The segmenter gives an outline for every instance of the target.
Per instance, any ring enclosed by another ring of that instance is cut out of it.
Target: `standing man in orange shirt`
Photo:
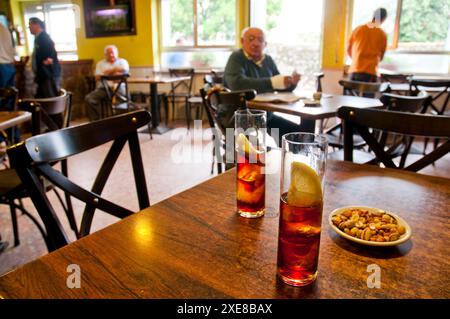
[[[349,78],[354,81],[371,82],[377,82],[377,68],[379,63],[383,58],[386,50],[387,42],[387,35],[381,28],[381,24],[387,19],[387,11],[383,8],[378,8],[374,13],[372,21],[366,24],[357,27],[352,33],[349,40],[347,48],[347,53],[352,59],[352,63],[349,70]]]

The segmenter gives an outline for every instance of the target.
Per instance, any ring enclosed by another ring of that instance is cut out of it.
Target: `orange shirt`
[[[349,49],[351,49],[351,53],[352,63],[349,70],[349,73],[357,72],[360,73],[366,73],[374,75],[377,75],[377,67],[383,56],[386,49],[387,41],[387,37],[385,33],[382,29],[371,24],[366,24],[358,27],[353,31],[349,40]]]

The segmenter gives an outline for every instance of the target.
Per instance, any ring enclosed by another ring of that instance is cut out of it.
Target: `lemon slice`
[[[291,166],[291,182],[287,197],[287,204],[298,207],[309,207],[318,205],[322,203],[322,190],[320,177],[319,177],[312,167],[300,162],[293,162]]]
[[[243,151],[248,154],[255,154],[259,152],[255,149],[255,148],[249,141],[244,134],[240,133],[237,138],[236,141],[237,146],[239,150]]]

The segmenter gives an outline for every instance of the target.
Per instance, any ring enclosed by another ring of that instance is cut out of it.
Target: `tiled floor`
[[[193,134],[188,136],[186,130],[181,128],[184,122],[180,122],[179,128],[162,135],[155,135],[151,141],[148,134],[140,134],[140,141],[150,199],[152,205],[212,177],[210,173],[211,165],[211,142],[210,135],[204,130],[199,130],[194,143]],[[8,247],[5,252],[0,254],[0,274],[33,260],[47,253],[44,242],[36,228],[26,216],[19,216],[19,229],[22,243],[17,247]],[[104,190],[104,196],[109,199],[133,210],[138,210],[137,200],[127,148],[125,148],[118,161]],[[84,186],[90,187],[95,174],[100,166],[109,145],[105,145],[74,157],[69,162],[69,173],[73,180]],[[450,153],[445,158],[437,162],[435,166],[430,166],[420,173],[450,178]],[[0,204],[0,230],[4,240],[13,242],[10,217],[8,207]],[[98,230],[118,220],[99,211],[94,218],[93,231]],[[75,239],[73,234],[69,229],[66,217],[60,214],[61,220],[71,239]],[[74,202],[77,221],[80,222],[82,206],[79,202]],[[25,206],[36,215],[34,208],[30,200],[24,200]],[[51,199],[55,200],[54,194],[50,194]]]

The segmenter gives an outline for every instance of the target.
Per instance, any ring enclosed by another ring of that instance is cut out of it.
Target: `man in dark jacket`
[[[290,75],[281,75],[274,61],[271,56],[264,53],[266,45],[265,35],[262,29],[253,27],[243,29],[241,39],[242,49],[237,50],[231,54],[226,65],[224,73],[224,82],[226,87],[234,91],[253,89],[260,93],[279,91],[291,91],[295,89],[300,80],[301,76],[295,71]],[[291,121],[269,111],[267,117],[267,126],[270,130],[273,137],[276,137],[273,128],[278,129],[280,144],[282,135],[292,132],[304,131],[309,132],[314,132],[314,126],[309,122],[305,121],[299,124]],[[220,105],[217,111],[219,119],[225,127],[230,127],[234,119],[234,115],[235,107]]]
[[[54,43],[45,31],[45,23],[36,17],[29,18],[29,24],[30,32],[35,36],[34,49],[32,57],[32,65],[35,76],[35,81],[38,87],[37,86],[36,98],[44,98],[58,96],[60,87],[61,75],[61,67],[57,57],[57,54],[55,48]]]

